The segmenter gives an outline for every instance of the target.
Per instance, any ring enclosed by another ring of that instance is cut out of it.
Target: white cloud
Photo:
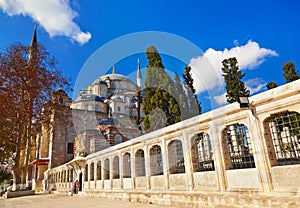
[[[225,49],[222,51],[218,51],[214,49],[210,48],[201,56],[191,59],[189,64],[192,68],[191,72],[195,83],[196,93],[200,93],[207,90],[211,90],[218,86],[222,86],[224,82],[222,75],[222,61],[227,58],[233,57],[237,58],[240,69],[252,69],[256,68],[263,63],[266,57],[279,55],[275,51],[268,49],[259,47],[259,44],[251,40],[245,45],[241,46],[236,46],[230,49]]]
[[[220,106],[227,103],[226,93],[223,93],[223,94],[216,96],[214,96],[214,99],[219,106],[220,104]]]
[[[255,79],[250,79],[245,81],[245,84],[246,88],[250,90],[250,94],[253,94],[258,92],[264,89],[266,86],[267,85],[266,81],[260,78],[253,78]]]
[[[76,16],[78,16],[77,12],[73,11],[69,5],[69,0],[13,0],[0,0],[0,8],[6,13],[10,16],[19,15],[28,16],[38,23],[48,32],[51,37],[58,36],[66,36],[70,38],[75,41],[79,42],[80,44],[84,44],[88,42],[92,35],[88,32],[82,32],[80,28],[73,20]]]

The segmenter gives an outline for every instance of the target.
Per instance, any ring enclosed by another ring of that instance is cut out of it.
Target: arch
[[[141,149],[139,149],[135,154],[135,174],[137,177],[141,176],[145,176],[145,164],[144,151]]]
[[[152,176],[159,175],[163,175],[163,164],[161,151],[161,147],[158,145],[154,145],[150,150],[150,175]]]
[[[223,131],[222,141],[223,145],[225,164],[226,169],[238,169],[251,168],[255,168],[255,164],[253,154],[252,147],[249,135],[248,134],[248,130],[247,125],[235,123],[237,124],[228,125]]]
[[[130,178],[131,176],[131,157],[130,153],[125,153],[123,156],[123,178]]]
[[[95,166],[93,161],[90,165],[90,180],[93,181],[94,179],[94,173],[95,167],[93,166]]]
[[[84,177],[85,175],[84,180],[84,181],[88,181],[88,164],[86,164],[85,167],[85,172]]]
[[[109,160],[107,157],[104,161],[104,180],[109,180],[110,178],[110,167]]]
[[[169,173],[172,174],[185,173],[184,156],[183,154],[182,143],[181,141],[176,139],[168,143],[168,155]]]
[[[113,159],[113,179],[117,179],[120,178],[119,171],[119,157],[117,156],[116,155]]]
[[[98,161],[97,164],[97,176],[96,180],[101,180],[101,161]]]
[[[267,118],[264,121],[265,138],[268,150],[269,157],[271,161],[271,166],[280,165],[287,165],[300,164],[300,113],[293,111],[284,111],[286,112],[281,112],[271,115]]]
[[[191,138],[191,150],[192,158],[193,172],[207,171],[211,171],[215,170],[214,164],[212,147],[211,140],[208,134],[206,134],[202,132],[195,135]]]

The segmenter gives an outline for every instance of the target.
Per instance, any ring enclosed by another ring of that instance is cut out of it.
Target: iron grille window
[[[169,170],[170,174],[186,173],[185,172],[184,158],[183,153],[182,144],[180,140],[173,140],[175,141],[171,141],[168,146],[168,154],[169,166]]]
[[[97,164],[97,180],[101,180],[101,161],[98,161]]]
[[[131,157],[129,153],[125,153],[123,157],[123,178],[130,178],[131,176]]]
[[[91,163],[90,168],[90,180],[93,181],[94,179],[94,163]]]
[[[157,145],[154,145],[150,150],[150,175],[152,176],[159,175],[163,175],[163,164],[161,151],[161,147]]]
[[[278,164],[281,165],[300,164],[300,114],[296,112],[284,112],[278,114],[272,115],[268,120],[268,122],[271,134],[275,153]]]
[[[233,125],[227,126],[225,132],[225,137],[229,151],[229,153],[232,169],[254,168],[255,164],[252,149],[250,142],[250,140],[248,134],[248,128],[243,124],[235,124]]]
[[[140,149],[136,152],[135,157],[135,164],[136,174],[137,178],[139,176],[145,176],[145,164],[144,151],[141,149]]]
[[[118,179],[120,177],[119,174],[119,157],[117,156],[115,156],[113,160],[113,179]]]
[[[110,170],[109,159],[107,159],[109,158],[105,159],[104,164],[104,180],[106,180],[110,179]]]
[[[88,164],[86,164],[85,169],[85,179],[83,180],[88,181]]]
[[[194,172],[207,171],[211,171],[215,170],[213,157],[212,146],[211,141],[208,134],[200,133],[193,137],[191,142],[192,146],[192,156],[193,170]]]

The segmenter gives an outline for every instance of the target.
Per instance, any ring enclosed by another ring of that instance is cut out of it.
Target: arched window
[[[195,136],[191,138],[192,149],[191,151],[192,155],[193,171],[195,172],[206,171],[210,171],[215,170],[213,156],[212,146],[211,141],[208,134],[200,133],[195,135]]]
[[[274,153],[270,157],[272,161],[271,162],[272,165],[283,165],[300,164],[300,114],[297,112],[290,112],[286,111],[288,112],[283,112],[272,115],[265,120],[264,124],[266,132],[265,131],[266,140],[269,151],[269,153]],[[275,158],[273,155],[275,152]]]
[[[92,164],[91,162],[90,169],[90,180],[93,181],[94,179],[94,168],[95,170],[94,165],[94,161]]]
[[[234,125],[227,126],[223,132],[223,146],[224,150],[225,164],[227,169],[233,169],[254,168],[255,164],[253,156],[252,148],[248,134],[248,129],[246,125],[242,124],[232,124]]]
[[[88,164],[86,164],[85,169],[85,174],[84,181],[88,181]]]
[[[139,149],[135,154],[135,172],[137,177],[140,176],[145,176],[145,164],[144,151],[141,149]]]
[[[150,150],[150,175],[152,176],[159,175],[163,175],[163,164],[161,151],[161,147],[157,145],[154,145]]]
[[[113,179],[118,179],[120,177],[119,174],[119,157],[117,156],[115,156],[113,160]]]
[[[125,153],[123,157],[123,178],[130,178],[131,176],[131,157],[129,153]]]
[[[110,179],[110,169],[109,160],[107,157],[104,162],[104,180],[106,180]]]
[[[183,154],[182,143],[180,140],[172,140],[168,145],[168,154],[169,170],[170,174],[185,173],[184,156]]]
[[[101,180],[101,161],[98,161],[97,164],[97,179],[95,180]]]

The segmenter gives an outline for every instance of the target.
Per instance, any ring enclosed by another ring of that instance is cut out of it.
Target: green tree
[[[53,92],[59,86],[69,86],[69,82],[56,67],[56,60],[46,50],[43,46],[37,43],[35,33],[33,40],[29,47],[19,43],[11,45],[0,54],[0,89],[1,105],[7,106],[7,109],[1,109],[1,113],[0,122],[3,126],[0,131],[0,138],[1,150],[6,154],[2,154],[4,161],[13,156],[14,161],[14,165],[13,169],[16,175],[17,183],[24,183],[26,171],[30,158],[30,153],[32,149],[34,138],[32,138],[34,131],[38,126],[43,104],[46,101],[50,99]]]
[[[298,71],[298,70],[295,69],[295,66],[293,62],[286,62],[286,63],[282,65],[283,73],[284,79],[285,77],[286,83],[288,83],[294,81],[300,78]]]
[[[245,75],[245,73],[242,73],[239,69],[237,60],[234,56],[233,58],[224,59],[222,62],[223,68],[222,66],[223,76],[225,80],[227,94],[226,96],[229,103],[237,102],[238,101],[238,97],[245,96],[249,96],[250,92],[245,86],[243,81],[242,80],[242,79]]]
[[[186,88],[187,92],[188,109],[189,109],[187,118],[190,118],[195,116],[201,114],[202,110],[201,105],[198,100],[198,98],[196,94],[195,95],[196,91],[193,85],[194,81],[192,77],[191,71],[191,67],[190,66],[186,66],[184,69],[184,75],[183,73],[184,80],[184,84]]]
[[[145,115],[144,120],[144,129],[147,131],[152,131],[175,123],[181,120],[181,114],[179,104],[175,97],[174,88],[174,82],[165,70],[160,55],[157,50],[154,46],[149,46],[146,50],[146,55],[148,60],[148,64],[146,69],[145,88],[144,90],[146,95],[143,100],[143,111]]]
[[[272,81],[273,82],[269,82],[267,85],[267,88],[270,89],[276,88],[278,86],[276,82]]]

